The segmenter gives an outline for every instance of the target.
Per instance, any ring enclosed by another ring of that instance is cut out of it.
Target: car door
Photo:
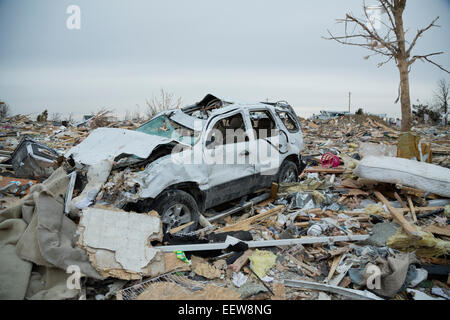
[[[249,109],[249,116],[255,140],[251,142],[251,149],[256,150],[257,156],[255,164],[256,182],[260,187],[267,187],[274,181],[280,167],[282,158],[280,151],[286,143],[283,146],[283,143],[280,144],[283,140],[279,133],[279,128],[272,113],[266,108],[260,109]]]
[[[208,180],[209,187],[206,196],[205,202],[207,208],[235,199],[239,198],[251,192],[255,183],[255,166],[251,160],[251,153],[249,143],[249,137],[251,133],[245,120],[244,115],[241,111],[237,111],[215,117],[211,119],[204,134],[203,148],[204,152],[204,159],[207,166]]]

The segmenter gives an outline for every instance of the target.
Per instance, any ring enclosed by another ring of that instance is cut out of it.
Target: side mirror
[[[211,135],[211,136],[206,142],[206,147],[207,147],[213,143],[215,142],[215,136]]]

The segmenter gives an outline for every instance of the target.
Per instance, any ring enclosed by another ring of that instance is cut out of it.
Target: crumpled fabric
[[[20,237],[27,227],[25,221],[18,219],[10,219],[0,223],[0,300],[12,299],[14,300],[23,299],[25,295],[32,267],[32,263],[23,260],[16,254],[16,244]]]
[[[381,269],[381,284],[380,289],[374,289],[372,290],[375,294],[386,297],[394,297],[402,288],[405,282],[409,268],[411,263],[419,263],[414,254],[398,254],[393,257],[389,257],[388,256],[386,260],[382,259],[376,259],[376,265]],[[368,271],[370,264],[368,264],[364,270],[363,275],[364,279],[368,279],[371,275]]]
[[[41,267],[37,267],[33,269],[30,277],[25,299],[30,300],[50,300],[73,299],[79,294],[78,290],[68,288],[67,283],[70,274],[68,274],[63,270],[55,268]]]
[[[63,210],[65,194],[69,180],[64,169],[60,168],[41,184],[33,186],[30,190],[30,194],[18,201],[15,205],[0,212],[0,299],[24,299],[29,285],[33,265],[66,270],[69,265],[78,265],[82,274],[97,279],[103,279],[92,266],[86,253],[76,246],[75,236],[76,226],[74,222],[64,215]],[[58,297],[63,299],[74,294],[67,292]],[[57,298],[57,294],[51,295],[42,295],[42,298],[48,297]],[[55,292],[61,292],[65,290],[56,290]]]

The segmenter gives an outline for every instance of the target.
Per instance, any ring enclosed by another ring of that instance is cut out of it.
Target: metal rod
[[[266,193],[252,199],[244,204],[233,208],[229,210],[222,213],[220,213],[214,216],[207,219],[210,222],[212,222],[220,219],[240,211],[253,205],[257,203],[261,202],[270,198],[270,193]]]
[[[285,286],[303,289],[325,291],[337,294],[358,300],[385,300],[375,295],[370,292],[358,290],[345,288],[336,286],[318,283],[299,280],[284,280],[283,282]]]
[[[343,242],[350,241],[363,241],[369,238],[369,235],[354,235],[350,236],[345,236],[323,237],[306,237],[294,239],[271,240],[249,241],[241,241],[247,244],[251,248],[265,247],[282,246],[287,246],[299,244],[329,243]],[[155,249],[158,249],[164,252],[172,252],[177,250],[181,250],[186,252],[193,251],[197,251],[220,250],[225,249],[231,244],[227,242],[221,243],[194,244],[188,245],[179,245],[163,246],[155,247]]]

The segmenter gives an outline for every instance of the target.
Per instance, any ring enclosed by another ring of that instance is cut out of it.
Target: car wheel
[[[278,183],[288,183],[297,182],[299,174],[298,175],[298,170],[297,166],[294,162],[290,161],[285,161],[281,166],[278,178]]]
[[[199,212],[197,204],[194,198],[188,193],[181,190],[169,190],[162,193],[154,202],[153,208],[160,215],[163,226],[164,234],[174,228],[193,221],[194,223],[180,231],[186,233],[194,231],[197,227],[199,216]]]

